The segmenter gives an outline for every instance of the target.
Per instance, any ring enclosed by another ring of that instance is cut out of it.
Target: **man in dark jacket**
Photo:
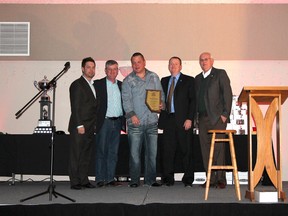
[[[175,56],[170,58],[168,68],[172,76],[165,77],[161,79],[162,88],[165,94],[166,109],[161,112],[159,120],[159,128],[163,130],[163,144],[161,149],[162,167],[162,183],[168,186],[172,186],[174,183],[174,169],[176,154],[176,152],[179,152],[182,159],[182,165],[184,169],[184,175],[182,179],[183,184],[187,187],[187,186],[191,187],[194,180],[194,175],[191,158],[192,148],[192,129],[195,104],[194,89],[194,78],[190,76],[181,73],[182,67],[182,60],[178,57]]]
[[[105,185],[110,186],[116,186],[117,182],[114,180],[116,168],[118,157],[118,149],[120,141],[120,137],[122,125],[123,121],[125,123],[125,119],[123,120],[123,113],[121,95],[121,86],[122,82],[118,81],[116,78],[118,74],[118,63],[114,60],[108,60],[105,65],[105,69],[106,77],[99,80],[95,80],[94,84],[96,91],[97,99],[99,102],[99,111],[97,114],[97,120],[96,149],[96,182],[98,187],[101,187]]]
[[[71,142],[70,145],[70,154],[69,169],[68,167],[71,189],[79,190],[83,188],[95,188],[95,186],[90,183],[88,177],[89,164],[91,159],[92,146],[94,142],[94,135],[96,127],[97,101],[92,79],[95,74],[95,61],[90,57],[89,57],[82,60],[82,76],[71,84],[69,91],[70,91],[71,117],[70,115],[69,127],[68,129],[70,133]]]
[[[213,67],[214,60],[209,52],[205,52],[200,55],[199,60],[200,65],[203,71],[195,77],[196,97],[197,104],[196,107],[199,124],[199,136],[204,167],[207,173],[211,139],[211,134],[208,133],[208,130],[215,129],[220,129],[225,130],[229,119],[232,103],[232,92],[229,78],[225,70],[221,69],[217,69]],[[210,185],[222,188],[226,188],[226,175],[225,171],[221,170],[219,171],[213,171],[211,174],[211,178]],[[214,150],[213,165],[225,165],[225,148],[224,143],[217,143]],[[226,136],[223,134],[218,136],[219,139],[222,136]]]

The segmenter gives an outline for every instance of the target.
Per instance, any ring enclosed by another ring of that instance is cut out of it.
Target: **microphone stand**
[[[17,120],[34,102],[42,95],[42,94],[44,90],[49,90],[50,87],[54,85],[52,84],[59,79],[65,72],[67,72],[70,67],[70,62],[66,62],[64,66],[64,69],[57,75],[47,84],[47,88],[42,89],[26,104],[15,114]]]
[[[67,72],[70,67],[70,62],[65,63],[65,68],[48,83],[48,90],[49,88],[53,88],[53,102],[52,115],[53,113],[52,122],[51,145],[49,146],[50,150],[50,178],[49,185],[47,190],[38,194],[22,199],[19,201],[22,202],[48,193],[49,195],[49,201],[53,200],[52,199],[52,194],[56,199],[58,195],[69,200],[73,202],[75,202],[75,200],[55,191],[56,186],[53,181],[54,161],[54,144],[55,124],[54,126],[55,120],[55,107],[56,85],[58,79],[66,72]],[[24,113],[23,110],[27,110],[27,108],[31,106],[31,102],[36,100],[39,96],[38,94],[43,92],[43,90],[42,90],[34,97],[20,110],[15,114],[18,118]]]

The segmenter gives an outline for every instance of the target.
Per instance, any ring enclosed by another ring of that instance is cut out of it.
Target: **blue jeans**
[[[151,185],[156,181],[156,164],[157,148],[158,130],[157,123],[153,124],[136,126],[132,125],[128,125],[128,139],[130,151],[130,161],[129,159],[130,176],[131,180],[130,185],[135,183],[139,185],[140,184],[141,164],[141,156],[142,144],[144,144],[145,156],[144,184]]]
[[[118,158],[118,149],[120,140],[121,128],[121,120],[119,119],[115,120],[105,119],[103,124],[99,132],[96,136],[96,182],[104,181],[108,183],[114,180],[116,167]]]

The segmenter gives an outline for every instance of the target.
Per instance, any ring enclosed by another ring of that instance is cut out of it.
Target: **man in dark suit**
[[[159,120],[159,128],[163,130],[163,144],[161,149],[162,167],[162,183],[168,186],[172,186],[174,183],[174,168],[176,152],[179,152],[182,159],[182,165],[184,169],[184,174],[182,181],[185,186],[189,186],[191,187],[194,180],[194,173],[191,161],[192,141],[192,123],[194,112],[195,103],[194,100],[194,78],[181,73],[182,67],[182,60],[178,57],[170,57],[168,68],[172,76],[165,77],[161,79],[162,88],[165,94],[166,101],[166,110],[161,112]]]
[[[232,103],[232,92],[229,78],[225,70],[221,69],[217,69],[213,67],[214,60],[209,52],[205,52],[200,55],[199,60],[200,65],[203,71],[196,76],[195,80],[197,108],[197,113],[199,125],[199,136],[204,167],[207,172],[210,149],[211,137],[207,130],[216,129],[226,129],[227,124],[230,115]],[[219,188],[226,188],[226,176],[225,171],[221,170],[219,171],[213,171],[211,174],[211,179],[210,184]],[[215,145],[213,165],[225,165],[225,148],[224,143],[218,143]],[[225,134],[217,136],[219,138],[224,135]],[[204,183],[203,187],[205,187]]]
[[[69,89],[70,93],[71,114],[68,129],[70,133],[71,142],[70,145],[69,178],[70,178],[71,189],[79,190],[83,188],[94,188],[96,187],[89,182],[88,175],[89,165],[91,157],[92,147],[95,139],[94,132],[95,134],[96,125],[97,103],[95,90],[93,84],[93,78],[95,74],[95,61],[90,57],[82,59],[82,76],[71,84]]]
[[[114,186],[119,185],[114,181],[116,167],[118,158],[118,149],[120,140],[121,128],[123,120],[123,113],[121,95],[121,86],[122,82],[118,81],[116,78],[118,74],[118,63],[114,60],[108,60],[105,65],[105,69],[106,77],[99,80],[95,80],[94,83],[98,102],[99,100],[99,111],[97,117],[97,122],[96,129],[97,127],[96,142],[96,182],[98,187],[101,187],[105,185],[110,186]]]

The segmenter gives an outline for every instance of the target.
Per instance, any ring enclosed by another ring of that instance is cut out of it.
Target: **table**
[[[51,135],[47,134],[6,134],[0,136],[0,176],[12,176],[12,174],[43,175],[50,175],[50,153]],[[68,175],[69,139],[69,135],[66,134],[62,135],[54,135],[54,166],[53,175]],[[235,148],[238,168],[238,171],[248,171],[248,154],[247,135],[234,135]],[[119,147],[119,157],[116,172],[116,176],[129,176],[129,148],[126,134],[122,134]],[[195,172],[204,172],[198,134],[193,136],[193,147],[192,158]],[[162,134],[159,134],[158,141],[158,148],[157,167],[158,177],[161,173],[161,165],[160,161],[161,157],[161,149],[165,146],[162,142]],[[176,155],[175,169],[177,173],[182,173],[182,167],[180,157]],[[95,158],[93,154],[93,156],[89,174],[94,177],[95,163]],[[226,163],[230,165],[231,161],[229,154],[226,154]],[[256,148],[256,139],[253,139],[253,148]],[[229,151],[228,147],[227,145],[227,151]]]

